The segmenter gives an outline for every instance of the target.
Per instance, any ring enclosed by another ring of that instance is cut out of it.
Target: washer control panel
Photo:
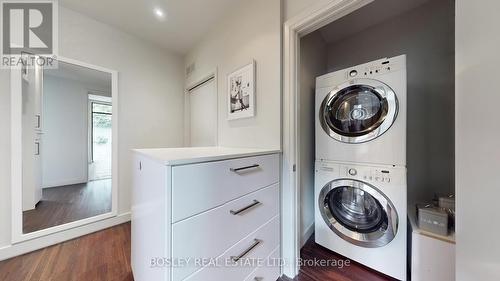
[[[354,176],[358,175],[357,174],[357,170],[354,168],[350,168],[348,171],[349,175]]]
[[[368,182],[381,183],[391,183],[392,179],[392,176],[390,171],[386,169],[380,168],[371,168],[352,166],[342,165],[340,168],[340,176],[348,178],[353,178]]]
[[[385,60],[385,61],[373,63],[374,64],[369,64],[361,65],[351,69],[347,70],[347,77],[348,79],[359,78],[369,77],[382,74],[391,72],[397,68],[397,66],[393,64],[390,60]]]

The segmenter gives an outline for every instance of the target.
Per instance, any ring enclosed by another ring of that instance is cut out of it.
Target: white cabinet
[[[220,205],[266,186],[278,182],[279,178],[279,164],[277,155],[264,155],[266,156],[251,157],[222,161],[172,167],[172,195],[175,199],[172,203],[173,221],[176,222],[214,207]]]
[[[250,273],[257,268],[263,268],[267,265],[258,265],[279,247],[280,232],[279,231],[279,217],[277,217],[264,225],[256,231],[245,238],[225,252],[224,254],[217,258],[217,265],[210,264],[186,279],[172,279],[175,280],[198,281],[218,281],[222,280],[241,281],[245,280]],[[273,277],[275,281],[279,278],[279,274]]]
[[[172,244],[172,257],[175,259],[186,259],[194,257],[208,259],[213,257],[217,257],[223,254],[225,249],[228,249],[250,233],[256,230],[264,223],[271,220],[279,214],[279,188],[276,183],[270,187],[264,189],[235,200],[224,205],[201,214],[173,224],[172,229],[172,239],[176,242]],[[182,280],[197,270],[201,266],[191,266],[189,267],[181,267],[173,269],[174,280]]]
[[[411,280],[416,281],[455,281],[455,243],[449,241],[441,240],[431,236],[428,236],[413,230],[412,235]]]
[[[42,130],[42,108],[43,100],[42,77],[42,69],[39,67],[26,69],[28,72],[27,79],[22,79],[21,83],[22,95],[22,154],[23,170],[22,174],[23,198],[23,211],[32,210],[42,198],[42,161],[41,157],[43,157],[42,150],[43,133]]]
[[[35,143],[34,142],[35,147],[34,158],[34,191],[35,205],[40,201],[42,200],[42,171],[43,173],[42,167],[43,169],[42,162],[42,154],[43,138],[38,134],[36,134]]]
[[[280,261],[281,263],[280,256],[280,248],[278,248],[263,262],[265,262],[264,266],[257,267],[250,275],[248,275],[245,281],[276,281],[276,276],[280,276]]]
[[[410,254],[409,260],[411,267],[411,280],[416,281],[455,281],[455,232],[447,236],[443,236],[419,229],[417,223],[414,205],[410,205],[408,215],[410,226],[409,235],[411,235]]]
[[[223,157],[201,157],[205,148],[185,150],[186,158],[179,161],[179,149],[142,151],[134,153],[134,165],[132,203],[132,265],[135,281],[159,280],[172,281],[190,280],[217,281],[222,280],[245,281],[253,274],[260,280],[276,280],[280,273],[279,261],[280,243],[279,154],[274,151],[260,151],[240,153],[238,150],[222,151]]]
[[[34,127],[36,132],[42,133],[43,131],[43,74],[43,67],[37,67],[33,70],[34,72],[34,84],[32,89],[34,96]]]

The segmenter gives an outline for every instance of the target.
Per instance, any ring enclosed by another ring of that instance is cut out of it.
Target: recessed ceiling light
[[[154,8],[154,13],[157,18],[161,20],[165,19],[165,13],[162,9],[158,8]]]

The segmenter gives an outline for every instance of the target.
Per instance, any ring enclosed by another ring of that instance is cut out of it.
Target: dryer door
[[[369,141],[378,137],[387,131],[392,125],[396,119],[398,112],[398,103],[396,95],[392,89],[387,85],[377,80],[369,79],[355,79],[339,86],[328,94],[322,103],[319,112],[320,123],[325,132],[331,137],[336,140],[347,143],[360,143]]]
[[[340,179],[332,181],[323,187],[319,195],[319,210],[326,224],[338,235],[345,240],[353,244],[364,247],[371,248],[381,247],[387,244],[394,239],[398,230],[398,216],[395,208],[391,201],[377,188],[367,183],[361,181],[348,179]]]

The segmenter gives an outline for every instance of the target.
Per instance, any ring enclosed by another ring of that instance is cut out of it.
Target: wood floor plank
[[[313,235],[307,242],[301,250],[301,256],[302,260],[321,260],[330,261],[335,260],[338,266],[331,266],[327,267],[323,266],[306,265],[301,267],[299,275],[293,281],[379,281],[396,280],[392,278],[375,271],[345,257],[331,251],[315,243]],[[349,266],[346,265],[348,260],[349,262]],[[340,261],[344,266],[340,266]]]
[[[5,281],[133,281],[130,263],[130,223],[127,223],[65,242],[24,255],[0,262],[0,280]],[[283,277],[278,281],[378,281],[395,280],[352,261],[349,266],[339,267],[325,267],[310,265],[306,265],[302,267],[298,276],[292,280]],[[345,262],[346,258],[330,251],[314,243],[314,239],[312,237],[301,250],[301,259],[341,260]]]
[[[0,262],[0,280],[5,281],[104,281],[110,280],[113,281],[133,281],[130,263],[130,223],[126,223],[121,225],[75,239],[8,260]]]
[[[105,180],[99,180],[86,183],[48,188],[42,189],[42,200],[37,204],[36,209],[23,212],[23,233],[28,233],[71,222],[111,212],[111,195],[112,183],[110,178]]]

